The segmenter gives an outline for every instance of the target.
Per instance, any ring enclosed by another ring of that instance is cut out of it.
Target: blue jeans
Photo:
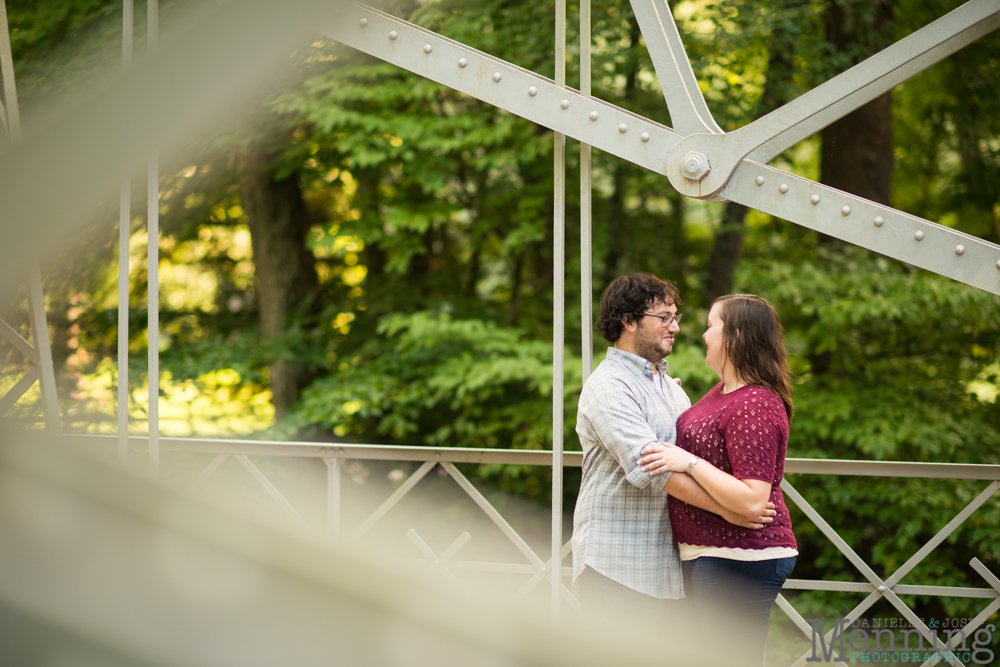
[[[701,557],[694,560],[682,562],[685,591],[692,599],[696,616],[702,633],[702,644],[711,665],[714,658],[719,664],[760,667],[764,659],[771,609],[785,581],[792,571],[796,561],[796,557],[747,562],[715,557]]]

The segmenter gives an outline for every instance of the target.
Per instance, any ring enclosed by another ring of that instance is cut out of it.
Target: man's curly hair
[[[601,313],[597,323],[597,328],[606,340],[613,343],[619,339],[624,329],[623,318],[630,323],[638,321],[649,308],[653,307],[657,301],[662,301],[667,305],[682,305],[678,290],[674,283],[659,278],[649,273],[640,272],[632,275],[619,277],[613,280],[603,292],[600,304]]]

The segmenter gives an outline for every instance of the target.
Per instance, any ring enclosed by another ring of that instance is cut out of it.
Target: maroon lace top
[[[766,481],[772,484],[770,499],[777,513],[773,522],[758,530],[745,529],[729,523],[717,515],[674,498],[669,498],[670,515],[675,541],[691,545],[750,549],[762,549],[770,547],[788,547],[797,548],[788,512],[780,488],[788,442],[789,424],[784,404],[776,393],[766,388],[747,386],[723,395],[721,382],[692,407],[680,415],[677,421],[677,445],[739,479],[753,479]]]

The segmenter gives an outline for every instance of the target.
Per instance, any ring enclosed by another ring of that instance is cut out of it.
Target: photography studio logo
[[[971,648],[968,644],[967,632],[963,625],[947,621],[943,623],[932,618],[927,625],[932,634],[931,646],[925,646],[925,638],[918,629],[898,619],[875,619],[874,623],[856,621],[852,624],[846,619],[836,619],[830,642],[826,643],[825,634],[819,619],[806,619],[812,629],[812,654],[805,662],[899,663],[948,663],[951,658],[982,665],[993,664],[994,652],[987,647],[992,643],[995,625],[989,624],[975,631]],[[939,635],[939,630],[944,630],[944,641]]]

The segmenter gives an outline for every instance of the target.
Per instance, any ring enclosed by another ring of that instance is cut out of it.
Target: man
[[[682,472],[651,477],[637,465],[643,449],[651,444],[676,442],[675,422],[679,414],[691,406],[689,398],[667,372],[665,357],[671,353],[681,317],[676,310],[682,301],[675,285],[644,272],[615,279],[602,294],[598,330],[614,346],[608,349],[607,356],[589,378],[580,396],[576,429],[584,451],[582,482],[574,516],[573,553],[573,588],[586,609],[599,609],[618,604],[651,618],[669,612],[668,600],[684,598],[679,554],[673,540],[667,505],[667,494],[717,514],[736,525],[758,528],[770,519],[764,516],[752,523],[722,507],[690,477]]]

